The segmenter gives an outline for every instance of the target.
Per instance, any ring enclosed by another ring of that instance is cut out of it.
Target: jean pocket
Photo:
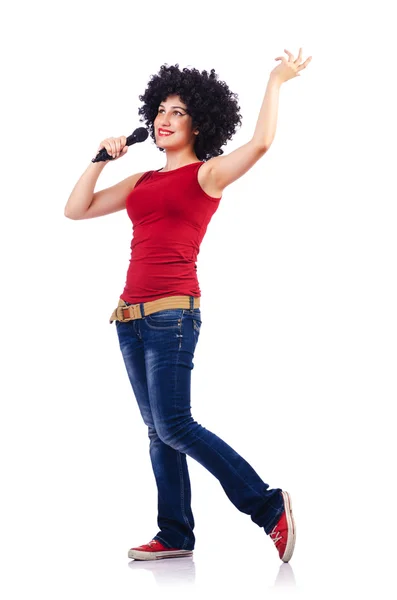
[[[150,328],[157,329],[165,329],[178,328],[181,326],[183,311],[183,309],[165,309],[167,310],[158,311],[149,315],[145,316],[144,320]]]

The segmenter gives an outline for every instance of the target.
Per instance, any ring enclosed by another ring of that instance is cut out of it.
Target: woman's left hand
[[[294,61],[294,56],[287,50],[283,51],[288,55],[288,60],[284,56],[274,59],[283,61],[275,67],[271,72],[270,76],[276,78],[282,83],[283,83],[295,77],[300,76],[298,73],[308,65],[312,58],[311,56],[307,58],[305,62],[301,64],[302,56],[302,49],[300,47],[298,57]]]

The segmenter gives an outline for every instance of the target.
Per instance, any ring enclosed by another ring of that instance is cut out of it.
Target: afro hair
[[[156,141],[153,122],[157,115],[160,103],[165,101],[169,95],[178,95],[186,105],[188,114],[192,117],[192,128],[199,127],[199,133],[196,137],[194,150],[199,160],[204,161],[216,156],[223,154],[222,146],[235,134],[237,125],[241,126],[242,118],[239,112],[240,108],[237,103],[238,96],[230,91],[226,83],[218,80],[218,76],[212,68],[210,74],[205,70],[201,72],[194,68],[184,68],[180,71],[178,63],[170,66],[166,63],[161,66],[158,75],[152,75],[145,91],[139,98],[145,104],[137,110],[142,117],[140,121],[145,121],[146,125],[153,140]],[[165,148],[157,147],[160,151],[164,152]]]

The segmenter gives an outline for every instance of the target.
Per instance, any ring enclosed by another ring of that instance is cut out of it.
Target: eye
[[[176,113],[182,116],[184,115],[179,111],[175,110],[174,113]],[[158,113],[159,111],[159,113],[165,109],[159,109]]]

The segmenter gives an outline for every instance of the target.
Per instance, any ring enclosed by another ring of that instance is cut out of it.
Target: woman
[[[295,543],[295,526],[289,494],[278,488],[270,489],[247,462],[219,437],[196,422],[191,415],[190,387],[194,353],[201,327],[200,292],[195,265],[202,239],[226,187],[249,170],[267,151],[275,135],[280,85],[294,77],[310,62],[311,56],[303,64],[301,48],[296,59],[285,49],[288,58],[278,57],[281,62],[271,73],[253,137],[249,142],[224,157],[221,148],[232,136],[241,120],[235,96],[224,82],[219,82],[213,68],[210,73],[163,65],[158,75],[152,77],[141,99],[145,104],[139,110],[157,147],[167,155],[165,168],[133,175],[110,188],[94,193],[95,184],[105,163],[91,163],[73,190],[65,208],[65,216],[74,219],[86,219],[105,215],[125,208],[134,225],[130,262],[123,292],[109,322],[115,321],[121,351],[131,385],[150,439],[150,456],[158,490],[158,532],[149,543],[130,549],[128,556],[140,561],[192,555],[195,543],[190,484],[186,455],[195,459],[217,478],[231,502],[269,535],[284,562],[290,561]],[[97,150],[104,147],[114,160],[127,152],[126,137],[104,139]]]

